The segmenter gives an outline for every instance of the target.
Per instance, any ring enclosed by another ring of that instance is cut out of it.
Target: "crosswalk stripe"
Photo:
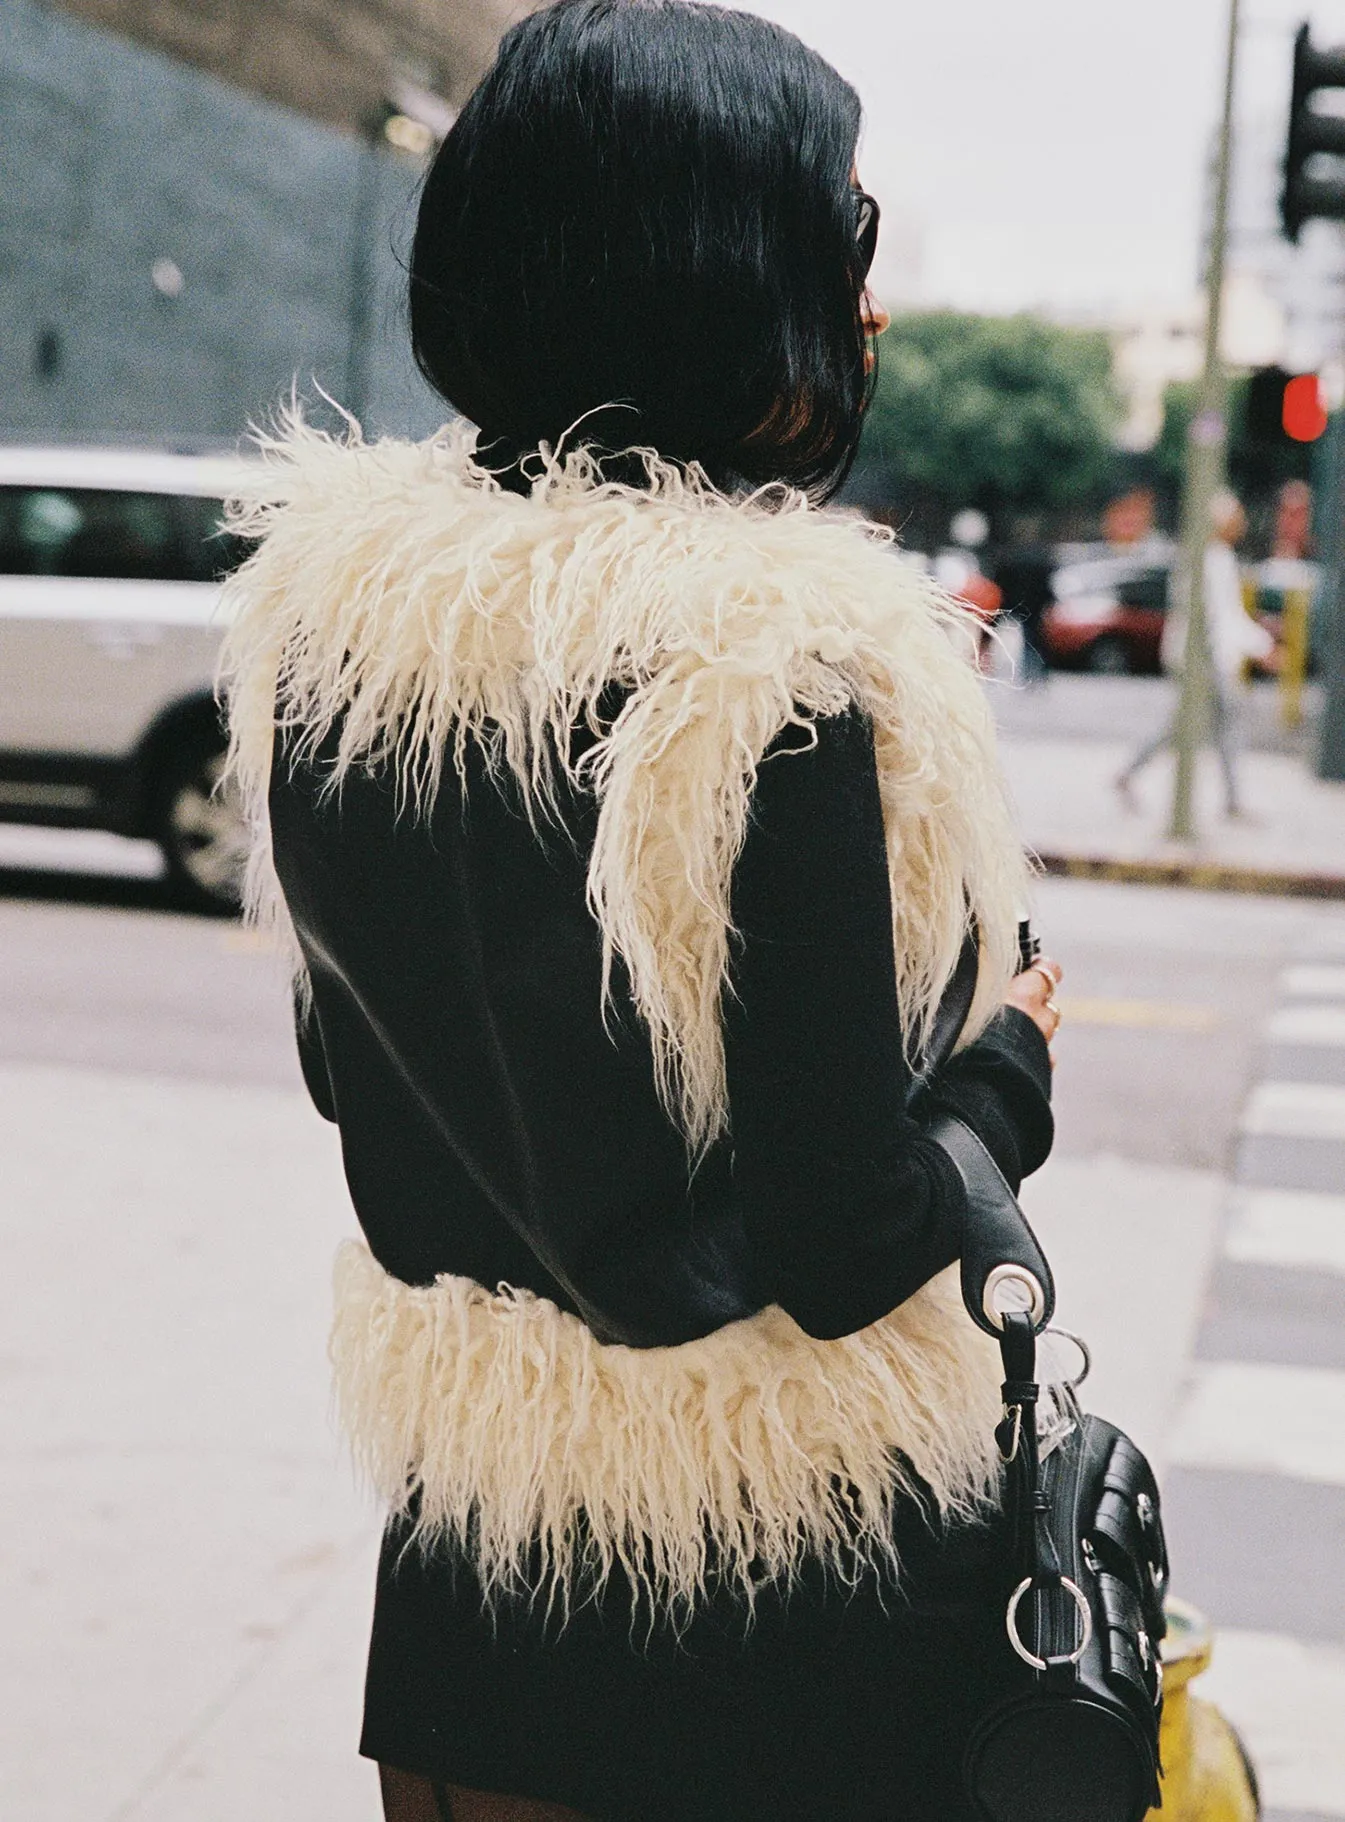
[[[1345,1005],[1307,1005],[1282,1007],[1274,1013],[1265,1026],[1265,1036],[1270,1042],[1316,1046],[1345,1046]]]
[[[1270,1364],[1231,1362],[1195,1363],[1166,1454],[1172,1465],[1254,1473],[1275,1473],[1323,1484],[1345,1486],[1345,1372]]]
[[[1242,1263],[1345,1274],[1345,1197],[1297,1191],[1243,1189],[1236,1193],[1231,1206],[1231,1217],[1224,1243],[1225,1256]]]
[[[1276,1634],[1220,1630],[1211,1669],[1201,1680],[1198,1694],[1217,1703],[1241,1734],[1257,1767],[1265,1808],[1282,1816],[1345,1818],[1345,1646],[1313,1644]],[[1268,1474],[1345,1489],[1345,1371],[1215,1360],[1193,1363],[1166,1454],[1170,1464],[1236,1473]],[[1234,1191],[1222,1251],[1239,1264],[1345,1276],[1345,1196],[1249,1186]],[[1286,1001],[1268,1019],[1263,1037],[1274,1045],[1345,1049],[1345,958],[1286,968],[1279,983]],[[1255,1138],[1345,1141],[1345,1085],[1271,1080],[1255,1087],[1245,1107],[1240,1130]],[[1338,1073],[1325,1058],[1310,1069],[1302,1058],[1303,1074]]]
[[[1281,989],[1286,995],[1297,997],[1345,998],[1345,966],[1318,964],[1304,964],[1287,968],[1281,976]]]
[[[1313,1083],[1263,1082],[1253,1090],[1244,1109],[1241,1130],[1248,1135],[1345,1140],[1345,1086]]]
[[[1214,1701],[1243,1736],[1257,1770],[1266,1809],[1287,1817],[1295,1812],[1322,1817],[1345,1817],[1345,1672],[1345,1649],[1335,1645],[1313,1644],[1274,1634],[1221,1629],[1216,1632],[1212,1664],[1195,1686],[1197,1696]]]

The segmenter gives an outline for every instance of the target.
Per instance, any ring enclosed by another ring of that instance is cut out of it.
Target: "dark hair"
[[[752,15],[682,0],[563,0],[516,23],[440,149],[423,188],[410,266],[411,328],[417,363],[435,389],[511,456],[557,441],[583,417],[574,439],[609,450],[652,445],[666,460],[700,463],[719,486],[783,479],[823,496],[837,488],[852,462],[867,394],[861,300],[863,273],[849,180],[860,124],[860,100],[836,70],[785,30]]]

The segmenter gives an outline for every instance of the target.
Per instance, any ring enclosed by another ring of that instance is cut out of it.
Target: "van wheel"
[[[178,900],[194,909],[217,914],[236,914],[240,906],[248,846],[248,832],[237,787],[221,784],[227,749],[219,733],[210,729],[186,737],[169,751],[157,783],[154,832],[165,858],[169,882]]]
[[[1127,648],[1121,639],[1110,636],[1104,636],[1097,639],[1088,647],[1085,660],[1086,669],[1092,674],[1114,676],[1128,675],[1131,669]]]

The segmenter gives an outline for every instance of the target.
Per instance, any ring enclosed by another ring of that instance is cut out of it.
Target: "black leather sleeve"
[[[296,992],[294,998],[295,1030],[299,1060],[306,1087],[317,1111],[325,1120],[336,1123],[338,1115],[316,1007],[303,994]]]
[[[871,728],[857,710],[819,723],[816,746],[792,751],[785,742],[764,761],[754,796],[752,825],[735,873],[733,906],[738,938],[725,1028],[734,1179],[747,1230],[768,1292],[810,1333],[827,1339],[850,1333],[883,1316],[959,1255],[965,1192],[955,1166],[906,1109],[909,1080],[896,989],[885,838]],[[1033,1154],[1041,1133],[1020,1136],[1013,1091],[1003,1092],[1018,1065],[989,1044],[990,1053],[956,1069],[949,1100],[999,1157],[1007,1152],[999,1126],[1013,1134],[1013,1146]]]
[[[1054,1131],[1050,1102],[1051,1076],[1048,1046],[1036,1024],[1018,1008],[1005,1006],[976,1041],[945,1064],[930,1084],[926,1095],[933,1109],[954,1113],[977,1133],[1016,1194],[1023,1178],[1042,1166],[1050,1152]]]

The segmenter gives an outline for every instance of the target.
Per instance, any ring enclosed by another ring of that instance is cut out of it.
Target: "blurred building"
[[[507,14],[527,9],[489,0],[288,0],[266,6],[255,0],[76,0],[60,7],[37,0],[5,0],[0,53],[0,436],[110,441],[233,441],[292,388],[327,391],[373,427],[421,433],[444,414],[414,370],[405,342],[402,267],[423,160],[484,65]]]
[[[1165,393],[1169,385],[1194,379],[1201,369],[1203,340],[1203,300],[1194,294],[1186,308],[1134,312],[1121,322],[1109,324],[1114,350],[1114,374],[1126,412],[1117,440],[1123,449],[1138,453],[1154,446],[1162,430]]]
[[[1132,312],[1108,325],[1114,348],[1114,373],[1127,410],[1118,441],[1123,450],[1142,451],[1152,447],[1162,431],[1165,395],[1170,384],[1194,381],[1202,369],[1205,326],[1205,295],[1194,290],[1183,306]],[[1258,269],[1247,265],[1231,265],[1223,297],[1222,346],[1224,357],[1231,367],[1244,370],[1274,363],[1283,358],[1287,335],[1285,306]]]
[[[1306,224],[1296,247],[1283,238],[1279,215],[1286,128],[1283,114],[1256,116],[1239,126],[1231,187],[1228,255],[1230,274],[1258,287],[1281,310],[1283,327],[1279,346],[1246,365],[1280,362],[1295,370],[1315,369],[1340,359],[1345,351],[1345,236],[1336,222],[1314,221]]]
[[[206,6],[199,0],[61,0],[62,9],[243,87],[264,98],[330,124],[360,133],[377,117],[394,87],[405,82],[459,107],[486,66],[502,29],[531,8],[527,0],[214,0]]]

